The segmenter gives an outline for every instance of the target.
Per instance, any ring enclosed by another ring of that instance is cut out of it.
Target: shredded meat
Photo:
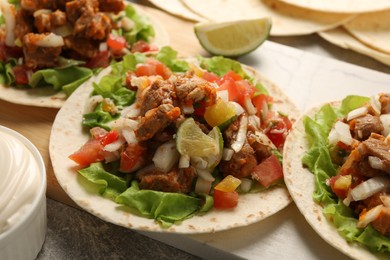
[[[141,115],[145,115],[146,112],[157,107],[162,104],[173,104],[176,96],[172,85],[167,82],[163,80],[156,80],[150,87],[146,89],[144,94],[142,96],[140,102]]]
[[[38,15],[35,16],[34,24],[37,29],[39,33],[50,32],[54,29],[67,24],[66,16],[65,12],[59,11],[61,10],[56,10],[55,12],[51,13],[42,13]]]
[[[149,110],[141,119],[138,126],[135,131],[136,136],[139,141],[144,141],[149,139],[153,137],[157,133],[164,129],[170,124],[176,120],[180,115],[180,108],[174,106],[169,104],[163,104],[156,108]]]
[[[381,162],[382,167],[379,170],[385,171],[390,174],[390,145],[383,140],[372,137],[362,142],[369,156],[370,155],[379,158]]]
[[[195,170],[192,166],[188,168],[181,169],[173,168],[170,172],[166,173],[160,171],[153,167],[151,170],[136,175],[139,180],[139,185],[140,189],[146,189],[167,192],[172,192],[187,193],[191,191],[192,185],[197,175]]]
[[[382,124],[378,116],[373,116],[369,114],[365,115],[367,116],[357,118],[355,121],[354,132],[354,137],[359,140],[364,140],[368,138],[371,134],[372,133],[376,133],[380,134],[383,130],[384,129]]]
[[[23,51],[25,58],[25,63],[27,67],[35,69],[36,68],[52,67],[57,63],[59,56],[61,52],[61,47],[40,47],[36,45],[36,42],[46,36],[42,34],[38,34],[28,33],[23,38]]]
[[[53,10],[57,9],[57,6],[56,1],[52,0],[21,0],[20,3],[22,9],[29,10],[27,11],[33,12],[40,9],[46,9]]]
[[[94,13],[98,12],[99,8],[99,2],[96,0],[72,0],[74,1],[67,2],[66,5],[66,12],[68,21],[72,23],[75,23],[82,15],[83,14],[87,12],[90,13]]]
[[[89,10],[87,10],[77,19],[74,25],[74,34],[80,37],[84,37],[90,39],[101,40],[105,39],[111,31],[111,19],[105,14],[101,12],[95,13]]]

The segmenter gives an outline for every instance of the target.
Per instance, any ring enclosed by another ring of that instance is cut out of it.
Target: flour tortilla
[[[62,91],[60,92],[54,91],[52,87],[28,88],[20,88],[10,87],[0,83],[0,99],[13,103],[23,105],[27,105],[41,107],[59,108],[63,105],[67,98],[66,94]],[[155,38],[151,41],[158,46],[162,46],[169,45],[169,36],[165,29],[160,25],[160,23],[150,16],[149,19],[154,29],[155,33]],[[136,8],[137,12],[143,15],[147,16],[147,10],[143,7],[139,5],[131,4]]]
[[[345,29],[351,33],[355,37],[360,41],[369,46],[381,52],[384,52],[390,55],[390,9],[384,11],[372,13],[367,13],[358,15],[353,19],[343,25]]]
[[[348,14],[332,14],[304,9],[297,7],[275,0],[248,0],[244,1],[238,0],[183,0],[186,6],[196,13],[212,21],[221,21],[268,17],[272,17],[272,26],[270,36],[280,36],[305,35],[328,29],[334,28],[344,23],[355,16]]]
[[[390,54],[384,53],[370,47],[364,44],[355,38],[344,29],[342,28],[338,28],[327,31],[317,33],[324,39],[338,46],[343,48],[352,50],[357,52],[368,56],[387,65],[390,65]]]
[[[326,219],[322,213],[322,207],[313,201],[314,183],[314,175],[306,168],[302,167],[302,158],[309,148],[308,142],[305,137],[305,131],[303,123],[303,116],[313,117],[324,104],[312,108],[303,113],[293,126],[292,130],[287,137],[283,153],[284,161],[283,167],[285,183],[293,199],[301,213],[316,232],[328,243],[352,258],[369,260],[371,259],[386,258],[382,255],[371,253],[368,249],[355,243],[348,243],[343,237],[339,235],[335,227],[330,223]],[[331,105],[339,106],[342,102],[332,102]]]
[[[149,0],[152,4],[161,9],[169,13],[179,17],[182,18],[192,21],[196,22],[200,22],[206,20],[204,17],[200,16],[193,12],[189,9],[179,0]]]
[[[56,116],[51,133],[49,149],[51,160],[56,178],[64,190],[76,204],[88,212],[104,220],[118,225],[137,230],[176,233],[185,233],[189,234],[214,232],[248,225],[262,220],[274,214],[287,206],[292,200],[285,186],[276,186],[265,191],[258,193],[241,195],[237,207],[231,210],[212,210],[201,216],[197,215],[165,230],[152,219],[137,216],[127,211],[125,207],[101,196],[96,190],[90,189],[86,182],[76,171],[75,163],[67,157],[76,151],[88,140],[90,135],[83,130],[81,123],[85,105],[92,90],[92,82],[99,80],[95,78],[80,87],[65,103]],[[246,67],[249,73],[254,75],[256,80],[262,83],[274,100],[274,110],[282,111],[294,119],[298,117],[299,113],[297,107],[276,85],[254,70]]]
[[[358,13],[367,12],[380,11],[390,9],[390,0],[279,0],[284,2],[304,8],[320,11],[335,13]]]

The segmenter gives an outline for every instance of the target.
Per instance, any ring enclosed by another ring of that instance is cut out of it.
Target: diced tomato
[[[89,68],[104,68],[110,65],[110,55],[109,51],[103,51],[101,52],[100,52],[94,57],[89,60],[85,66]]]
[[[203,78],[204,79],[210,82],[215,82],[220,78],[215,74],[211,72],[205,71],[204,71],[202,76]]]
[[[168,79],[172,74],[172,71],[166,66],[162,63],[157,60],[153,59],[149,59],[145,62],[147,63],[137,64],[136,66],[136,70],[135,72],[137,77],[144,76],[148,76],[159,75],[163,77],[164,79]]]
[[[106,134],[106,135],[102,137],[101,142],[102,145],[105,146],[111,143],[116,141],[118,138],[118,132],[115,131],[111,131]]]
[[[126,39],[122,36],[117,35],[110,33],[107,39],[107,46],[115,52],[119,52],[123,50],[122,49],[126,47]]]
[[[219,86],[219,90],[228,90],[229,96],[229,101],[234,101],[244,106],[245,104],[245,98],[248,97],[252,98],[254,94],[256,89],[249,81],[242,79],[242,77],[232,71],[230,71],[227,73],[216,81],[216,82]]]
[[[144,41],[141,40],[134,43],[131,48],[131,52],[135,53],[136,52],[141,52],[141,53],[154,51],[158,51],[158,47],[154,45],[148,43]]]
[[[329,180],[329,184],[332,190],[336,195],[336,196],[341,198],[343,199],[347,197],[348,191],[352,184],[352,176],[350,175],[338,175],[331,177]]]
[[[258,112],[257,111],[257,115],[261,118],[261,111],[268,110],[268,102],[269,100],[267,95],[263,94],[258,94],[260,95],[257,95],[252,98],[252,102]]]
[[[99,139],[91,139],[86,143],[77,151],[68,157],[80,165],[84,167],[90,165],[90,164],[96,162],[104,160],[103,147]]]
[[[29,79],[28,78],[28,68],[22,65],[15,65],[17,66],[13,67],[13,72],[15,80],[15,83],[19,85],[24,85],[28,84]]]
[[[256,88],[246,80],[240,80],[235,82],[237,90],[238,96],[237,94],[236,100],[239,104],[244,105],[245,105],[245,98],[248,97],[249,97],[251,100],[256,90]]]
[[[138,143],[131,143],[133,144],[128,144],[127,148],[121,153],[120,166],[119,170],[126,173],[132,171],[137,164],[139,160],[141,160],[143,155],[145,151],[144,147],[143,147]]]
[[[273,143],[277,148],[281,148],[284,144],[287,132],[288,131],[287,127],[282,120],[277,120],[279,121],[273,122],[272,121],[271,126],[270,128],[266,133],[266,134],[268,137]]]
[[[282,168],[276,156],[275,155],[271,155],[271,156],[264,160],[254,168],[252,175],[252,177],[256,180],[263,186],[267,188],[276,181],[282,179],[283,177],[283,173]]]
[[[214,190],[214,196],[213,194],[214,200],[214,208],[221,209],[227,209],[236,207],[238,203],[239,194],[235,191],[230,192],[226,192],[217,190]]]

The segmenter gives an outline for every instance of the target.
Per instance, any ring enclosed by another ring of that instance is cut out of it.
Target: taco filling
[[[59,0],[55,1],[39,0],[32,1],[21,0],[19,1],[2,1],[0,5],[1,11],[0,45],[1,77],[0,83],[12,86],[26,87],[52,86],[56,91],[63,90],[68,96],[81,84],[93,75],[93,70],[106,67],[114,60],[120,59],[129,52],[142,52],[156,50],[156,46],[149,45],[148,40],[155,35],[153,29],[145,17],[140,16],[132,6],[121,0]]]
[[[165,46],[158,55],[148,57],[141,54],[126,56],[123,62],[113,65],[112,73],[102,78],[99,84],[94,84],[94,92],[87,104],[88,111],[84,116],[83,125],[90,129],[91,139],[69,157],[83,168],[78,172],[95,183],[98,170],[100,179],[105,179],[107,189],[101,192],[117,202],[137,209],[139,213],[147,217],[170,223],[187,218],[194,214],[215,208],[222,209],[231,209],[236,207],[240,193],[253,192],[281,183],[283,178],[280,152],[283,148],[284,140],[291,127],[290,119],[284,114],[272,110],[272,99],[259,82],[255,82],[243,69],[239,63],[222,57],[202,58],[192,62],[176,59],[176,53]],[[125,184],[118,189],[110,187],[110,180],[114,177]],[[165,205],[161,202],[165,196],[173,197],[178,201],[188,201]],[[126,98],[118,98],[125,93]],[[115,191],[108,194],[108,189]]]
[[[340,109],[326,105],[317,113],[315,120],[305,117],[304,122],[307,135],[313,146],[303,159],[303,163],[313,171],[316,179],[314,199],[324,206],[324,215],[335,224],[341,234],[349,241],[358,241],[377,251],[384,252],[390,252],[390,141],[389,137],[390,129],[390,94],[385,93],[371,98],[352,96],[344,99]]]

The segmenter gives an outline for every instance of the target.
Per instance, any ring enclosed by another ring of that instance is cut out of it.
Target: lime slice
[[[214,55],[220,55],[228,57],[237,57],[248,53],[254,50],[262,44],[268,37],[272,24],[271,18],[267,17],[262,18],[243,20],[224,22],[204,22],[196,24],[194,28],[195,34],[203,48]]]
[[[220,152],[220,141],[204,133],[195,122],[193,118],[188,118],[179,126],[176,139],[176,145],[177,149],[181,155],[187,155],[191,157],[206,157],[219,154]]]
[[[218,145],[218,151],[217,153],[212,155],[208,155],[205,159],[208,163],[208,168],[211,169],[215,168],[218,164],[222,158],[223,148],[224,144],[222,134],[219,128],[220,127],[215,127],[209,132],[208,136],[212,137],[214,140]]]

